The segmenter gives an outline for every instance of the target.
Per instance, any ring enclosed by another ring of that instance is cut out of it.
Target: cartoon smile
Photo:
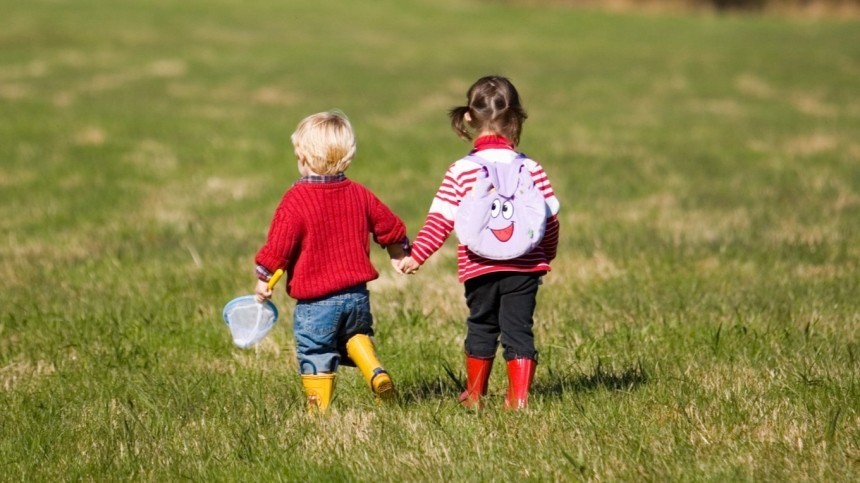
[[[505,228],[501,229],[491,229],[492,233],[500,242],[506,242],[512,237],[514,229],[514,224],[512,223]]]

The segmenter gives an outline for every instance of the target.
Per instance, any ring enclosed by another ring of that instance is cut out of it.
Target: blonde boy
[[[287,275],[286,292],[297,301],[294,312],[294,330],[298,364],[310,411],[326,412],[334,388],[335,374],[340,364],[358,366],[377,398],[388,399],[395,393],[392,380],[377,358],[370,338],[373,334],[373,322],[366,283],[379,277],[369,258],[371,234],[376,243],[387,248],[395,268],[409,246],[404,223],[367,188],[346,178],[344,173],[355,155],[356,141],[350,122],[342,112],[334,110],[311,115],[301,121],[291,137],[301,178],[286,191],[275,212],[266,242],[256,255],[258,281],[255,292],[261,301],[272,296],[266,282],[277,269],[284,269]]]

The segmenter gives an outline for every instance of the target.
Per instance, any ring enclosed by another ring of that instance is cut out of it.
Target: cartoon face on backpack
[[[491,204],[490,213],[491,217],[486,228],[492,233],[499,242],[505,243],[509,241],[513,235],[514,231],[514,223],[512,220],[514,213],[514,207],[512,202],[503,198],[494,198]]]
[[[501,260],[516,258],[533,250],[540,242],[545,231],[546,211],[544,198],[536,186],[525,164],[525,157],[521,155],[509,164],[488,163],[475,156],[467,157],[482,166],[472,191],[463,198],[458,209],[454,227],[460,241],[476,254],[486,258]]]

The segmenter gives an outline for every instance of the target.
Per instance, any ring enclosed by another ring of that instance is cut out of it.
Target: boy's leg
[[[370,306],[369,295],[365,289],[359,289],[344,295],[348,300],[346,307],[343,331],[346,335],[345,347],[347,356],[359,369],[373,392],[379,399],[384,401],[392,399],[395,394],[393,382],[389,374],[382,365],[377,356],[371,336],[373,332],[373,319]]]
[[[394,385],[388,372],[384,369],[375,352],[373,343],[370,337],[364,334],[358,334],[353,336],[347,341],[346,346],[348,355],[359,369],[373,392],[382,400],[390,400],[394,395]]]
[[[536,305],[536,296],[539,284],[539,276],[523,274],[521,275],[509,275],[501,283],[501,297],[500,314],[501,336],[504,357],[507,362],[508,378],[508,388],[506,402],[507,408],[523,408],[527,406],[528,396],[537,363],[537,353],[535,349],[533,329],[533,316]]]
[[[308,410],[311,414],[316,413],[324,414],[328,409],[334,389],[336,375],[333,373],[320,373],[318,374],[305,374],[301,375],[302,382],[306,395]]]
[[[340,362],[336,344],[338,320],[341,309],[336,300],[324,299],[316,302],[299,301],[294,308],[294,332],[299,369],[306,394],[309,411],[325,413],[328,407],[334,390],[335,373]]]

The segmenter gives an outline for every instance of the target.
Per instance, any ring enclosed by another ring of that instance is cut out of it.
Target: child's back
[[[481,407],[493,362],[500,342],[507,367],[509,383],[506,406],[512,408],[525,408],[537,361],[533,330],[536,297],[541,277],[550,270],[550,263],[556,256],[559,229],[558,216],[559,204],[543,168],[535,160],[527,159],[525,165],[535,185],[545,200],[545,232],[538,245],[523,255],[509,259],[497,259],[478,255],[462,243],[458,244],[458,277],[464,284],[469,313],[465,343],[467,386],[461,397],[461,402],[468,407]],[[468,155],[450,165],[432,202],[425,224],[416,236],[411,256],[403,259],[399,269],[407,273],[414,273],[423,262],[440,248],[453,230],[461,204],[474,188],[483,168],[483,163],[504,164],[515,162],[521,155],[516,149],[526,114],[520,103],[519,95],[511,82],[504,77],[491,76],[480,79],[471,86],[467,94],[467,104],[452,109],[449,113],[453,129],[464,139],[474,140],[473,148]],[[501,239],[509,236],[512,226],[499,226]],[[481,157],[482,163],[475,162],[474,156]]]
[[[379,399],[389,399],[394,393],[393,383],[377,358],[371,338],[373,334],[373,320],[366,283],[377,278],[378,273],[369,260],[370,234],[375,242],[387,248],[393,260],[403,258],[403,246],[407,244],[405,224],[365,187],[346,178],[344,174],[355,154],[355,140],[351,125],[341,112],[325,112],[306,117],[298,126],[292,138],[301,178],[284,195],[274,215],[266,242],[256,255],[258,282],[256,292],[260,300],[272,296],[266,283],[277,268],[287,271],[287,293],[296,299],[293,328],[296,344],[297,361],[307,397],[309,410],[324,412],[328,407],[334,387],[335,374],[341,364],[358,366],[373,392]]]

